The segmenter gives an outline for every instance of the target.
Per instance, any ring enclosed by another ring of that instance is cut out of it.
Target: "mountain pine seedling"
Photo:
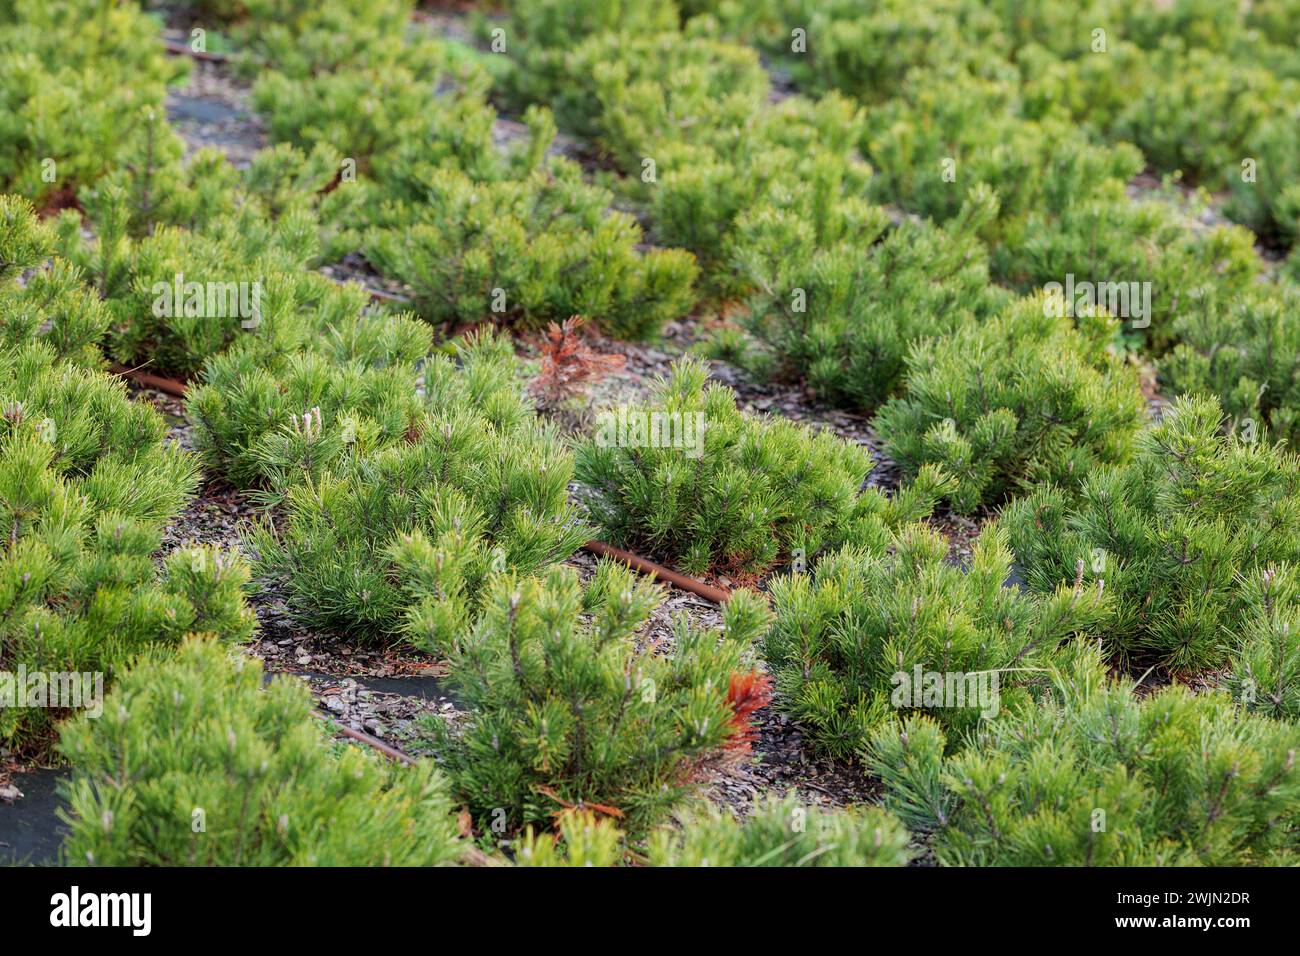
[[[103,362],[99,346],[112,318],[97,294],[84,283],[79,269],[59,257],[46,262],[54,248],[54,236],[37,219],[27,201],[15,196],[0,196],[0,346],[16,351],[36,339],[54,350],[58,359],[91,368]],[[13,280],[29,272],[22,284]]]
[[[571,568],[554,568],[543,580],[504,573],[492,582],[483,612],[475,626],[447,631],[440,648],[450,662],[450,679],[471,714],[465,727],[452,730],[436,718],[441,757],[451,777],[457,798],[464,801],[481,827],[498,834],[548,822],[562,809],[588,809],[617,818],[633,839],[643,834],[689,791],[692,773],[734,734],[728,682],[768,618],[765,606],[756,595],[739,591],[724,608],[722,632],[698,629],[680,617],[669,642],[662,643],[638,632],[662,597],[662,589],[622,565],[605,561],[584,588]]]
[[[552,427],[540,423],[524,400],[510,344],[505,338],[479,337],[462,348],[459,363],[445,355],[434,356],[423,366],[427,406],[404,438],[364,455],[335,453],[333,465],[313,480],[306,474],[289,488],[282,519],[260,528],[254,538],[265,572],[283,575],[290,605],[308,624],[374,638],[402,633],[421,647],[437,642],[444,631],[464,626],[487,578],[499,571],[537,572],[571,554],[590,536],[566,498],[573,462]],[[327,431],[315,412],[304,426],[303,444],[343,441],[339,420]],[[419,627],[407,620],[412,606],[423,615]]]
[[[134,4],[107,4],[98,0],[15,0],[0,11],[0,192],[19,193],[43,208],[71,205],[78,188],[123,165],[140,161],[138,131],[151,111],[161,114],[167,86],[183,77],[189,66],[183,59],[167,57],[158,40],[156,24]]]
[[[1260,608],[1245,583],[1266,569],[1298,560],[1300,543],[1294,531],[1300,518],[1300,464],[1295,455],[1270,444],[1221,434],[1223,413],[1214,399],[1187,397],[1178,400],[1157,425],[1139,434],[1133,459],[1125,465],[1099,468],[1086,478],[1077,498],[1049,486],[1009,506],[1004,517],[1025,582],[1038,593],[1049,593],[1076,577],[1105,584],[1114,612],[1098,629],[1110,653],[1137,668],[1154,664],[1185,675],[1223,666]]]
[[[539,169],[523,178],[478,183],[450,165],[429,169],[422,179],[419,200],[384,205],[379,224],[363,233],[362,250],[380,271],[409,285],[422,315],[436,323],[458,324],[491,321],[536,329],[574,314],[586,315],[607,334],[623,338],[645,338],[655,333],[666,321],[684,315],[694,300],[691,289],[697,270],[690,254],[674,249],[637,250],[643,238],[641,228],[629,214],[609,210],[612,197],[605,190],[583,183],[577,164],[557,160],[547,169]]]
[[[887,785],[886,803],[915,831],[928,832],[934,854],[944,865],[1078,866],[1279,865],[1294,863],[1300,794],[1300,769],[1295,762],[1300,732],[1294,725],[1244,713],[1224,693],[1193,694],[1181,686],[1167,687],[1151,697],[1137,698],[1132,682],[1110,683],[1095,651],[1075,657],[1055,675],[1053,691],[1029,711],[984,724],[965,749],[945,756],[951,745],[942,729],[927,716],[910,717],[900,726],[882,726],[872,739],[870,767]]]
[[[900,387],[910,346],[919,339],[948,332],[994,313],[1010,296],[989,283],[986,251],[974,236],[979,224],[993,215],[997,204],[988,192],[973,196],[961,219],[943,230],[926,223],[907,222],[864,251],[855,241],[843,241],[805,257],[789,253],[800,245],[783,237],[784,227],[777,216],[754,222],[740,255],[753,287],[761,290],[749,300],[749,311],[740,321],[744,334],[724,333],[714,344],[715,354],[735,361],[758,374],[801,379],[829,402],[874,409]]]
[[[903,712],[925,711],[944,726],[963,731],[1000,712],[1021,707],[1041,665],[1062,640],[1099,620],[1105,605],[1098,585],[1064,585],[1041,600],[1006,585],[1012,562],[1005,531],[991,524],[976,542],[968,571],[946,562],[947,542],[939,533],[917,526],[900,533],[891,550],[845,549],[822,559],[813,573],[778,577],[771,585],[775,620],[764,639],[764,653],[776,681],[779,706],[811,729],[813,741],[830,754],[843,757],[860,752],[875,729]]]
[[[1044,481],[1066,488],[1077,487],[1098,464],[1124,461],[1143,418],[1144,403],[1136,370],[1115,353],[1119,321],[1102,316],[1074,319],[1049,313],[1047,300],[1039,295],[1017,303],[993,321],[966,325],[952,334],[915,343],[908,354],[905,393],[882,407],[874,422],[892,458],[909,475],[931,462],[955,479],[956,489],[948,496],[954,510],[965,514],[984,504],[993,504]]]
[[[576,451],[576,478],[592,491],[586,500],[591,513],[613,544],[639,550],[695,576],[721,572],[753,577],[786,560],[811,560],[823,550],[847,542],[876,542],[887,536],[887,527],[925,514],[945,483],[932,469],[923,470],[915,485],[890,501],[875,489],[861,490],[873,464],[866,449],[785,420],[747,416],[737,408],[735,394],[723,384],[706,384],[707,365],[688,357],[676,363],[669,377],[660,382],[653,404],[606,410],[598,418],[595,436],[583,442]]]
[[[1300,324],[1295,318],[1300,307],[1300,291],[1287,282],[1239,295],[1217,295],[1213,289],[1188,297],[1173,330],[1179,343],[1160,363],[1161,377],[1173,394],[1201,392],[1217,396],[1230,419],[1229,426],[1244,436],[1285,440],[1293,446],[1300,440]]]
[[[432,351],[432,329],[412,316],[367,311],[345,314],[330,322],[297,353],[263,358],[259,349],[236,346],[208,360],[204,368],[202,385],[190,390],[186,407],[194,426],[194,441],[208,468],[240,487],[265,486],[275,494],[300,481],[318,478],[344,454],[362,455],[406,439],[422,426],[423,402],[417,393],[418,363]],[[315,321],[329,320],[320,313]]]
[[[311,698],[305,686],[292,677],[280,677],[263,690],[262,667],[255,657],[236,656],[219,642],[197,638],[186,642],[176,654],[149,656],[135,663],[108,697],[102,719],[70,721],[64,728],[59,750],[72,763],[73,777],[65,786],[69,832],[62,854],[68,864],[100,866],[364,866],[435,865],[455,862],[463,850],[444,779],[430,762],[417,767],[394,766],[354,746],[332,745],[321,725],[310,716]]]

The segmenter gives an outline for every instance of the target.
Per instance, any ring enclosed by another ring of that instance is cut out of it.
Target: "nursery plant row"
[[[164,113],[166,90],[187,68],[159,42],[159,23],[128,3],[18,0],[1,13],[0,205],[0,678],[0,740],[14,756],[70,763],[68,864],[301,865],[488,863],[527,865],[1285,865],[1300,859],[1300,570],[1297,258],[1277,266],[1254,246],[1293,240],[1296,225],[1294,5],[1143,7],[928,0],[901,6],[520,0],[478,23],[479,47],[433,37],[407,3],[199,2],[163,13],[228,44],[273,142],[240,169],[214,148],[188,152]],[[618,409],[618,428],[566,431],[539,411],[514,339],[575,315],[614,340],[654,340],[669,321],[699,329],[703,356],[729,360],[758,380],[802,385],[823,404],[869,414],[902,484],[869,488],[873,455],[834,433],[746,412],[702,356],[683,355],[643,402]],[[437,757],[400,765],[329,738],[304,688],[239,650],[258,628],[248,590],[272,579],[301,625],[364,645],[402,644],[443,661],[467,717],[426,727]],[[876,803],[830,811],[773,796],[739,821],[699,799],[707,772],[751,755],[754,711],[770,704],[803,726],[817,749],[880,782]],[[663,589],[612,560],[581,576],[565,560],[595,537],[699,578],[737,581],[715,629],[680,618],[667,641],[646,636]],[[163,532],[203,482],[254,492],[264,511],[237,554],[199,546],[159,555]],[[1168,194],[1134,200],[1127,185],[1147,165],[1230,191],[1228,214],[1244,225],[1202,225]],[[111,364],[183,378],[196,451],[180,451],[156,411],[133,399]],[[410,295],[401,312],[316,267],[356,256]],[[964,567],[930,519],[936,512],[977,515],[983,528]],[[525,118],[527,136],[501,145],[497,107]],[[68,701],[99,681],[109,689],[98,714]],[[1236,124],[1197,124],[1208,100]],[[787,71],[797,92],[778,94],[773,71]]]

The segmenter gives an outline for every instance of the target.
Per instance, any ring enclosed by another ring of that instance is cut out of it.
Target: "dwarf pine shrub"
[[[259,349],[236,346],[207,360],[202,385],[189,391],[186,408],[194,424],[193,439],[208,468],[239,487],[262,486],[279,491],[296,482],[318,478],[344,454],[364,455],[415,435],[422,426],[423,403],[417,393],[418,363],[432,351],[432,329],[412,316],[366,311],[340,316],[299,352],[263,357]]]
[[[1293,126],[1281,105],[1295,99],[1296,58],[1283,37],[1294,34],[1295,18],[1284,3],[1237,8],[1214,4],[1179,4],[1168,7],[1137,6],[1107,2],[1079,12],[1073,29],[1038,30],[1026,19],[1030,43],[1015,54],[1025,81],[1025,110],[1033,114],[1047,110],[1071,115],[1100,137],[1129,140],[1140,147],[1156,169],[1181,171],[1212,189],[1232,188],[1231,216],[1266,233],[1294,238],[1296,192],[1290,188],[1296,169]],[[1067,49],[1061,43],[1071,37],[1092,39]],[[1095,31],[1102,22],[1110,23],[1109,37]]]
[[[1065,584],[1040,599],[1007,586],[1012,560],[1004,530],[991,524],[975,544],[969,570],[947,563],[947,541],[936,532],[916,526],[899,533],[891,550],[849,548],[823,558],[812,575],[795,574],[778,578],[771,585],[775,620],[764,639],[764,653],[775,679],[781,707],[812,730],[813,742],[834,756],[847,756],[861,751],[872,732],[900,712],[925,711],[945,726],[964,731],[983,719],[1022,706],[1038,669],[1062,640],[1101,619],[1105,606],[1099,585]]]
[[[1137,374],[1115,351],[1119,321],[1104,316],[1071,318],[1051,314],[1048,299],[1038,295],[1018,303],[1001,316],[982,325],[968,324],[950,335],[915,343],[908,356],[905,393],[882,407],[874,422],[893,460],[912,476],[925,464],[936,464],[957,483],[948,497],[955,511],[968,512],[984,504],[996,504],[1043,481],[1074,489],[1100,464],[1125,460],[1145,409]]]
[[[0,196],[0,344],[14,353],[35,340],[54,350],[56,358],[89,368],[103,362],[99,346],[112,318],[94,291],[86,286],[79,269],[59,257],[46,262],[55,245],[53,234],[37,221],[29,202],[16,196]],[[26,273],[23,284],[13,280]]]
[[[1124,465],[1100,468],[1086,478],[1076,498],[1049,486],[1008,506],[1004,518],[1025,582],[1038,593],[1051,593],[1067,580],[1104,581],[1114,609],[1098,631],[1110,653],[1134,666],[1158,664],[1176,673],[1190,674],[1222,666],[1260,609],[1245,583],[1265,570],[1297,559],[1300,543],[1293,532],[1300,517],[1300,466],[1294,454],[1272,445],[1221,434],[1222,410],[1214,399],[1187,397],[1178,400],[1157,425],[1139,434],[1133,459]]]
[[[1294,124],[1280,105],[1294,100],[1297,71],[1291,39],[1296,19],[1280,5],[1127,4],[1105,0],[1080,4],[1048,3],[1011,5],[953,2],[859,4],[772,0],[755,4],[693,3],[687,9],[717,15],[725,35],[758,43],[807,91],[841,90],[871,104],[878,125],[867,154],[884,172],[880,184],[910,180],[894,201],[943,202],[944,187],[978,170],[983,177],[1001,165],[1006,174],[1024,160],[1024,177],[981,178],[998,188],[1007,219],[1043,205],[1031,199],[1037,183],[1062,183],[1066,166],[1108,153],[1107,147],[1077,144],[1079,128],[1136,160],[1135,144],[1155,170],[1187,175],[1215,190],[1231,186],[1230,214],[1266,234],[1293,240],[1300,194],[1294,187],[1296,157]],[[1027,162],[1043,146],[1055,153],[1051,162]],[[930,174],[929,163],[950,163],[946,178]],[[1001,89],[979,109],[973,98]],[[922,106],[917,87],[927,88],[932,101]],[[914,143],[887,159],[883,151]],[[1077,198],[1095,197],[1092,189],[1083,189]]]
[[[418,200],[383,207],[380,223],[363,234],[362,249],[379,270],[410,285],[418,308],[431,322],[455,324],[494,320],[536,329],[578,313],[589,317],[608,334],[624,338],[645,338],[688,310],[694,299],[691,288],[697,271],[691,256],[681,250],[657,249],[637,251],[644,234],[629,214],[608,210],[612,197],[605,191],[584,183],[577,165],[558,160],[546,169],[539,169],[524,178],[477,183],[452,167],[426,168]]]
[[[998,216],[983,226],[980,238],[1015,249],[1036,234],[1026,221],[1031,215],[1058,214],[1070,205],[1093,198],[1123,199],[1123,183],[1141,169],[1141,156],[1130,146],[1111,148],[1079,142],[1076,125],[1051,116],[1037,122],[1016,117],[1017,89],[1005,79],[987,79],[942,66],[910,74],[899,95],[869,113],[862,149],[878,173],[873,180],[873,196],[942,223],[959,215],[970,191],[984,185],[998,198]]]
[[[166,560],[160,578],[153,559],[164,523],[179,510],[198,482],[194,460],[174,445],[164,445],[165,422],[150,406],[130,401],[124,383],[100,371],[97,345],[108,315],[72,265],[58,259],[41,266],[53,239],[35,220],[25,200],[0,198],[0,332],[7,347],[0,353],[0,525],[6,546],[0,560],[0,675],[30,674],[45,699],[0,703],[0,739],[9,749],[38,752],[47,744],[51,725],[74,708],[96,706],[84,696],[102,688],[129,656],[155,643],[175,641],[194,630],[241,640],[251,634],[254,618],[241,599],[248,571],[237,561],[209,549],[176,552]],[[21,679],[0,693],[27,693]],[[23,285],[18,276],[35,266]]]
[[[761,291],[771,293],[774,280],[763,273],[774,255],[784,262],[805,263],[816,251],[830,247],[869,247],[888,224],[888,213],[867,201],[871,169],[854,151],[854,130],[862,125],[861,110],[842,97],[833,96],[814,102],[795,97],[773,107],[760,100],[718,129],[706,129],[687,141],[647,139],[646,151],[657,164],[651,184],[640,186],[635,198],[644,203],[658,236],[693,252],[701,262],[708,291],[719,299]]]
[[[759,575],[783,560],[810,561],[823,550],[847,542],[878,542],[890,527],[926,513],[945,483],[932,469],[926,469],[911,488],[891,500],[874,489],[862,490],[873,463],[866,449],[785,420],[747,416],[737,408],[735,394],[723,384],[706,384],[707,365],[688,357],[677,362],[668,378],[661,380],[652,404],[605,410],[597,420],[595,435],[577,446],[576,479],[590,490],[587,507],[610,541],[671,562],[690,575],[725,572],[745,576]]]
[[[900,388],[909,349],[917,340],[957,329],[994,313],[1010,296],[989,282],[987,255],[974,233],[996,210],[996,200],[986,191],[973,195],[960,220],[943,230],[926,223],[905,223],[865,250],[847,239],[806,256],[798,255],[799,244],[786,235],[802,228],[795,218],[769,214],[746,222],[745,247],[739,258],[757,291],[740,321],[741,331],[722,330],[711,344],[712,353],[739,363],[757,374],[805,380],[824,400],[873,409]]]
[[[574,97],[574,108],[563,110],[564,120],[579,123],[591,123],[595,112],[590,109],[590,73],[583,87],[574,87],[573,72],[567,64],[568,56],[588,38],[621,30],[629,40],[676,31],[679,22],[677,5],[670,0],[645,4],[618,0],[578,0],[568,3],[557,0],[514,0],[509,5],[509,22],[494,36],[485,24],[486,39],[504,43],[511,63],[497,80],[504,93],[516,104],[551,102],[560,96]]]
[[[269,116],[273,137],[308,148],[329,148],[343,156],[338,185],[323,205],[328,252],[341,255],[359,248],[380,272],[411,287],[417,309],[433,323],[454,325],[490,320],[538,328],[576,313],[586,315],[613,335],[642,338],[689,310],[696,270],[690,256],[677,249],[641,249],[643,230],[628,213],[611,210],[612,195],[584,182],[576,164],[545,156],[555,129],[548,113],[529,112],[532,135],[522,149],[499,151],[493,133],[496,113],[484,103],[485,74],[450,55],[448,45],[422,41],[407,43],[399,27],[379,45],[393,56],[367,51],[327,69],[300,70],[291,51],[278,51],[290,60],[285,72],[270,72],[259,82],[254,100]],[[284,12],[285,28],[306,37],[330,34],[344,22],[333,16],[316,16],[296,9]],[[439,72],[456,81],[439,93],[428,75]],[[382,15],[373,23],[365,16],[363,30],[381,29]]]
[[[616,816],[632,837],[640,836],[688,792],[692,772],[736,731],[728,695],[730,678],[766,622],[767,610],[757,595],[738,591],[723,609],[723,632],[698,629],[679,617],[667,647],[637,634],[663,595],[658,586],[621,565],[605,561],[583,588],[572,569],[556,568],[540,579],[505,573],[490,583],[484,611],[474,627],[447,629],[438,644],[450,663],[450,679],[470,713],[467,725],[453,730],[440,720],[433,725],[455,793],[485,830],[501,833],[548,821],[561,808],[588,808]]]
[[[312,338],[334,316],[359,309],[356,289],[345,292],[324,277],[304,269],[318,257],[324,236],[317,216],[318,194],[335,178],[339,157],[325,145],[304,153],[289,145],[260,150],[246,169],[238,172],[218,150],[200,150],[185,163],[166,161],[150,176],[146,168],[129,167],[104,177],[93,189],[82,189],[81,198],[94,225],[95,239],[85,240],[80,217],[67,210],[57,222],[60,251],[84,270],[112,313],[109,350],[123,364],[151,363],[155,369],[183,376],[194,374],[208,357],[237,342],[258,341],[265,353],[290,352]]]
[[[5,437],[22,443],[37,438],[48,450],[39,454],[53,477],[86,480],[91,501],[102,510],[117,510],[128,516],[162,521],[176,511],[193,485],[193,468],[186,458],[163,448],[164,422],[151,408],[129,401],[124,384],[96,370],[100,361],[95,346],[105,315],[93,293],[83,287],[76,269],[58,258],[42,266],[53,242],[50,232],[37,222],[28,203],[14,196],[0,198],[0,326],[7,348],[0,356],[0,403]]]
[[[318,73],[332,72],[349,65],[397,59],[405,53],[404,32],[409,24],[414,5],[413,0],[380,0],[362,5],[332,0],[241,0],[238,10],[226,14],[232,34],[249,55],[243,66],[270,67],[291,76],[302,78]]]
[[[722,18],[727,35],[752,38],[791,72],[802,89],[839,90],[875,105],[886,140],[901,136],[916,142],[934,133],[933,149],[916,151],[915,158],[943,156],[972,171],[1014,140],[1018,146],[1003,153],[1012,163],[1033,154],[1035,141],[1059,140],[1080,127],[1126,152],[1135,144],[1158,171],[1182,172],[1214,189],[1233,188],[1232,215],[1266,233],[1294,237],[1296,208],[1294,126],[1279,105],[1294,100],[1295,57],[1283,40],[1295,19],[1268,7],[1235,8],[1211,4],[1156,6],[1115,3],[1004,5],[963,2],[858,4],[776,0],[753,5],[705,4]],[[962,109],[948,110],[985,82],[1006,90],[996,108],[966,110],[968,135],[959,135]],[[1062,178],[1054,164],[1034,163],[1027,167],[1031,180],[997,182],[1007,215],[1025,209],[1012,199],[1050,168],[1052,181]],[[919,84],[948,92],[946,99],[900,123],[894,117]],[[937,197],[942,191],[920,165],[915,185]],[[870,155],[891,177],[906,167],[871,150]],[[1105,153],[1092,145],[1075,152]]]
[[[1005,67],[1006,41],[997,31],[1001,25],[987,5],[964,0],[912,3],[895,0],[866,5],[847,0],[761,0],[752,4],[732,4],[707,0],[690,5],[708,10],[722,21],[724,33],[745,37],[758,45],[788,70],[799,88],[821,91],[839,90],[873,106],[896,95],[908,73],[917,66],[938,63],[975,71]]]
[[[622,170],[640,175],[645,158],[654,158],[660,166],[659,151],[672,142],[722,146],[722,141],[735,138],[735,119],[756,118],[767,97],[769,82],[754,50],[701,35],[683,34],[674,29],[667,33],[597,32],[575,46],[568,37],[559,41],[563,76],[541,101],[553,106],[559,126],[597,142]],[[745,150],[767,139],[761,121]]]
[[[351,162],[351,172],[366,172],[378,156],[418,141],[428,141],[446,118],[469,105],[471,114],[482,113],[491,123],[492,113],[484,111],[481,97],[487,82],[481,72],[450,61],[442,44],[427,39],[406,44],[398,33],[378,49],[390,51],[390,56],[367,57],[324,70],[314,67],[302,73],[295,63],[301,52],[275,50],[289,60],[260,76],[253,91],[253,107],[266,114],[272,139],[308,149],[325,143]],[[438,98],[434,90],[442,84],[464,86],[463,94]],[[490,135],[473,139],[473,145],[492,149]],[[337,52],[313,50],[307,55],[316,60],[319,52],[333,60]],[[475,124],[482,134],[491,131]],[[313,30],[306,35],[314,38],[319,35]]]
[[[1280,112],[1277,105],[1296,95],[1296,80],[1280,78],[1260,64],[1185,45],[1168,38],[1143,49],[1124,42],[1108,43],[1103,64],[1088,55],[1050,68],[1042,64],[1057,57],[1044,51],[1027,57],[1022,67],[1031,79],[1026,88],[1027,111],[1067,110],[1103,136],[1135,143],[1158,170],[1181,170],[1215,188],[1238,173],[1261,126]],[[1062,84],[1072,88],[1069,96],[1059,97]]]
[[[275,458],[303,478],[288,489],[283,516],[274,527],[264,524],[253,537],[265,571],[283,576],[290,605],[310,625],[373,637],[403,633],[422,646],[437,636],[407,624],[407,609],[432,602],[441,609],[443,627],[461,627],[491,573],[511,569],[530,574],[570,555],[589,536],[566,497],[573,466],[553,427],[540,422],[525,401],[508,339],[483,337],[469,341],[457,359],[436,354],[423,367],[426,407],[403,438],[365,455],[338,453],[345,436],[340,418],[327,430],[314,411],[298,437],[280,431],[285,440]],[[333,464],[314,478],[301,459],[305,455],[333,456]]]
[[[1149,697],[1137,698],[1132,682],[1111,683],[1095,652],[1078,656],[1054,675],[1052,692],[1028,712],[991,721],[970,737],[968,748],[953,753],[944,731],[927,715],[882,728],[872,738],[870,767],[887,785],[886,803],[915,831],[928,831],[934,855],[945,865],[1093,866],[1180,865],[1283,865],[1294,863],[1300,794],[1300,770],[1295,760],[1300,733],[1295,726],[1242,712],[1224,693],[1193,694],[1181,686],[1168,687]]]
[[[959,214],[970,189],[985,185],[997,195],[998,214],[981,224],[979,237],[990,243],[991,276],[1023,292],[1066,281],[1133,284],[1146,298],[1129,304],[1123,317],[1132,335],[1159,352],[1169,348],[1172,322],[1187,291],[1208,284],[1234,292],[1243,291],[1259,270],[1248,233],[1227,227],[1194,232],[1163,202],[1134,202],[1125,194],[1124,183],[1141,169],[1141,157],[1124,142],[1112,147],[1079,145],[1076,125],[1052,113],[1032,121],[1013,115],[1014,87],[928,71],[911,78],[904,96],[872,115],[865,153],[880,171],[873,180],[873,195],[944,223]]]
[[[35,267],[49,255],[53,242],[52,236],[36,217],[30,202],[20,196],[0,195],[0,279],[7,293],[22,273]]]
[[[124,383],[103,373],[58,361],[52,348],[38,342],[0,356],[0,402],[6,434],[19,440],[37,439],[47,448],[42,456],[55,474],[89,482],[87,490],[96,506],[151,520],[164,520],[177,511],[194,485],[194,467],[188,459],[162,444],[166,424],[149,406],[129,401]]]
[[[1158,355],[1172,346],[1190,301],[1205,288],[1226,299],[1247,294],[1257,282],[1261,263],[1253,247],[1254,239],[1246,230],[1236,227],[1190,230],[1168,203],[1107,198],[1071,204],[1057,215],[1030,214],[1027,221],[1028,234],[1022,243],[993,253],[993,272],[1024,291],[1073,289],[1073,301],[1065,297],[1066,314],[1077,318],[1102,305],[1122,321],[1126,337]]]
[[[201,369],[204,361],[244,335],[263,341],[267,350],[288,349],[317,330],[308,318],[316,308],[330,310],[333,299],[349,296],[323,276],[303,271],[318,251],[315,217],[300,204],[277,219],[268,218],[261,202],[247,201],[205,223],[199,231],[164,225],[138,241],[127,234],[128,210],[127,192],[118,185],[108,185],[100,199],[99,235],[92,244],[81,239],[71,221],[60,223],[65,254],[88,270],[113,316],[109,339],[110,355],[130,367],[148,363],[155,370],[186,377]]]
[[[171,127],[162,111],[151,111],[140,135],[144,140],[141,161],[114,169],[77,193],[87,219],[94,223],[98,241],[87,244],[80,235],[82,220],[75,210],[65,210],[58,219],[65,247],[75,250],[97,277],[103,294],[118,292],[133,250],[132,240],[143,240],[160,225],[199,233],[212,226],[229,234],[229,221],[242,214],[244,226],[258,219],[271,224],[292,212],[310,218],[319,203],[321,193],[340,172],[340,156],[327,144],[318,144],[307,152],[285,143],[259,150],[244,169],[237,169],[220,149],[205,146],[185,156],[185,142]]]
[[[573,28],[588,38],[570,50],[571,40],[551,35],[562,47],[536,55],[534,38],[507,77],[522,78],[515,86],[552,107],[562,128],[589,138],[627,177],[618,185],[647,212],[658,240],[693,252],[701,264],[705,292],[721,299],[752,291],[747,276],[735,272],[746,241],[738,232],[743,218],[780,213],[793,222],[786,231],[804,246],[841,240],[869,244],[886,222],[885,213],[865,201],[871,171],[854,148],[865,124],[861,109],[839,95],[814,102],[797,97],[772,106],[769,81],[753,49],[717,40],[706,25],[683,32],[614,32],[603,28],[603,16],[586,10],[589,16]],[[531,37],[534,5],[520,4],[513,29]]]
[[[1262,121],[1249,140],[1249,156],[1235,158],[1238,167],[1229,170],[1227,178],[1231,195],[1225,211],[1235,220],[1270,238],[1274,238],[1293,246],[1300,237],[1300,159],[1300,136],[1287,116],[1275,116]]]
[[[1187,298],[1174,327],[1179,344],[1160,363],[1160,375],[1172,394],[1201,392],[1216,395],[1230,419],[1230,426],[1246,437],[1270,437],[1296,444],[1300,439],[1300,323],[1294,319],[1300,306],[1300,293],[1291,283],[1282,283],[1249,293],[1227,297],[1209,289]]]
[[[790,256],[797,252],[780,241],[797,241],[803,256],[814,247],[840,241],[869,245],[887,221],[884,211],[865,202],[871,170],[856,152],[866,118],[854,103],[837,94],[815,101],[796,97],[772,105],[770,80],[753,49],[720,40],[706,18],[690,22],[683,32],[672,28],[672,5],[655,7],[667,18],[662,30],[594,29],[576,47],[550,24],[538,30],[538,5],[519,4],[508,31],[526,35],[525,48],[505,84],[553,107],[560,126],[592,141],[626,177],[617,185],[646,212],[658,240],[691,251],[701,264],[703,290],[713,298],[732,298],[755,289],[739,263],[748,246],[744,220],[780,216],[784,234],[763,236]],[[559,47],[537,52],[542,37]],[[604,22],[602,16],[592,16],[588,27]]]
[[[158,41],[156,24],[135,5],[106,4],[97,0],[16,0],[0,10],[0,160],[0,192],[17,192],[39,205],[67,205],[81,185],[91,183],[110,170],[141,160],[142,127],[162,110],[167,86],[184,76],[188,66],[183,60],[167,57]]]
[[[151,408],[128,400],[124,384],[102,373],[55,362],[54,351],[40,342],[0,357],[0,521],[7,547],[0,563],[0,671],[77,679],[110,680],[129,656],[157,642],[175,642],[189,632],[211,633],[238,640],[252,633],[254,618],[241,599],[248,572],[237,560],[208,549],[176,552],[168,558],[157,581],[153,559],[164,522],[177,512],[197,481],[194,463],[175,446],[163,446],[163,421]],[[0,707],[0,738],[12,749],[41,750],[51,726],[74,705],[61,697],[58,704]]]
[[[102,719],[70,721],[64,728],[59,749],[74,767],[67,787],[69,833],[62,854],[68,864],[100,866],[285,866],[434,865],[455,862],[462,850],[445,780],[431,764],[401,768],[352,746],[333,745],[310,714],[311,698],[304,684],[282,676],[263,690],[262,665],[253,657],[235,656],[218,642],[193,638],[175,654],[147,656],[131,668],[108,697]]]
[[[140,239],[150,234],[159,224],[193,229],[234,208],[234,189],[239,176],[221,151],[207,146],[186,159],[186,142],[172,129],[163,110],[147,107],[130,136],[136,142],[132,149],[138,158],[133,162],[109,170],[92,185],[83,186],[76,195],[89,220],[107,227],[100,248],[106,253],[114,253],[120,236]],[[63,211],[69,234],[79,234],[80,217],[74,208]]]
[[[804,806],[792,797],[770,799],[757,803],[743,823],[728,813],[715,810],[688,813],[679,828],[661,827],[651,834],[643,863],[659,867],[849,867],[906,865],[913,854],[908,847],[910,835],[892,814],[872,806],[832,810]],[[513,861],[519,866],[613,866],[629,855],[615,820],[589,812],[566,812],[560,817],[556,836],[527,830]]]

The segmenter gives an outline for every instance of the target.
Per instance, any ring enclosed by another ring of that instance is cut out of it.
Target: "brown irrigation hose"
[[[184,382],[120,365],[112,365],[110,371],[123,377],[128,378],[144,386],[178,397],[185,397],[187,393],[187,386]]]
[[[718,604],[725,603],[731,596],[731,591],[709,585],[669,569],[631,553],[614,547],[599,541],[592,540],[583,544],[583,549],[602,557],[609,557],[624,563],[635,570],[651,575],[676,587],[698,595]]]
[[[370,746],[392,760],[410,765],[414,765],[418,762],[407,754],[375,737],[342,724],[338,724],[335,730],[342,735]],[[329,723],[333,720],[329,715],[317,710],[313,710],[312,715],[323,721]]]

